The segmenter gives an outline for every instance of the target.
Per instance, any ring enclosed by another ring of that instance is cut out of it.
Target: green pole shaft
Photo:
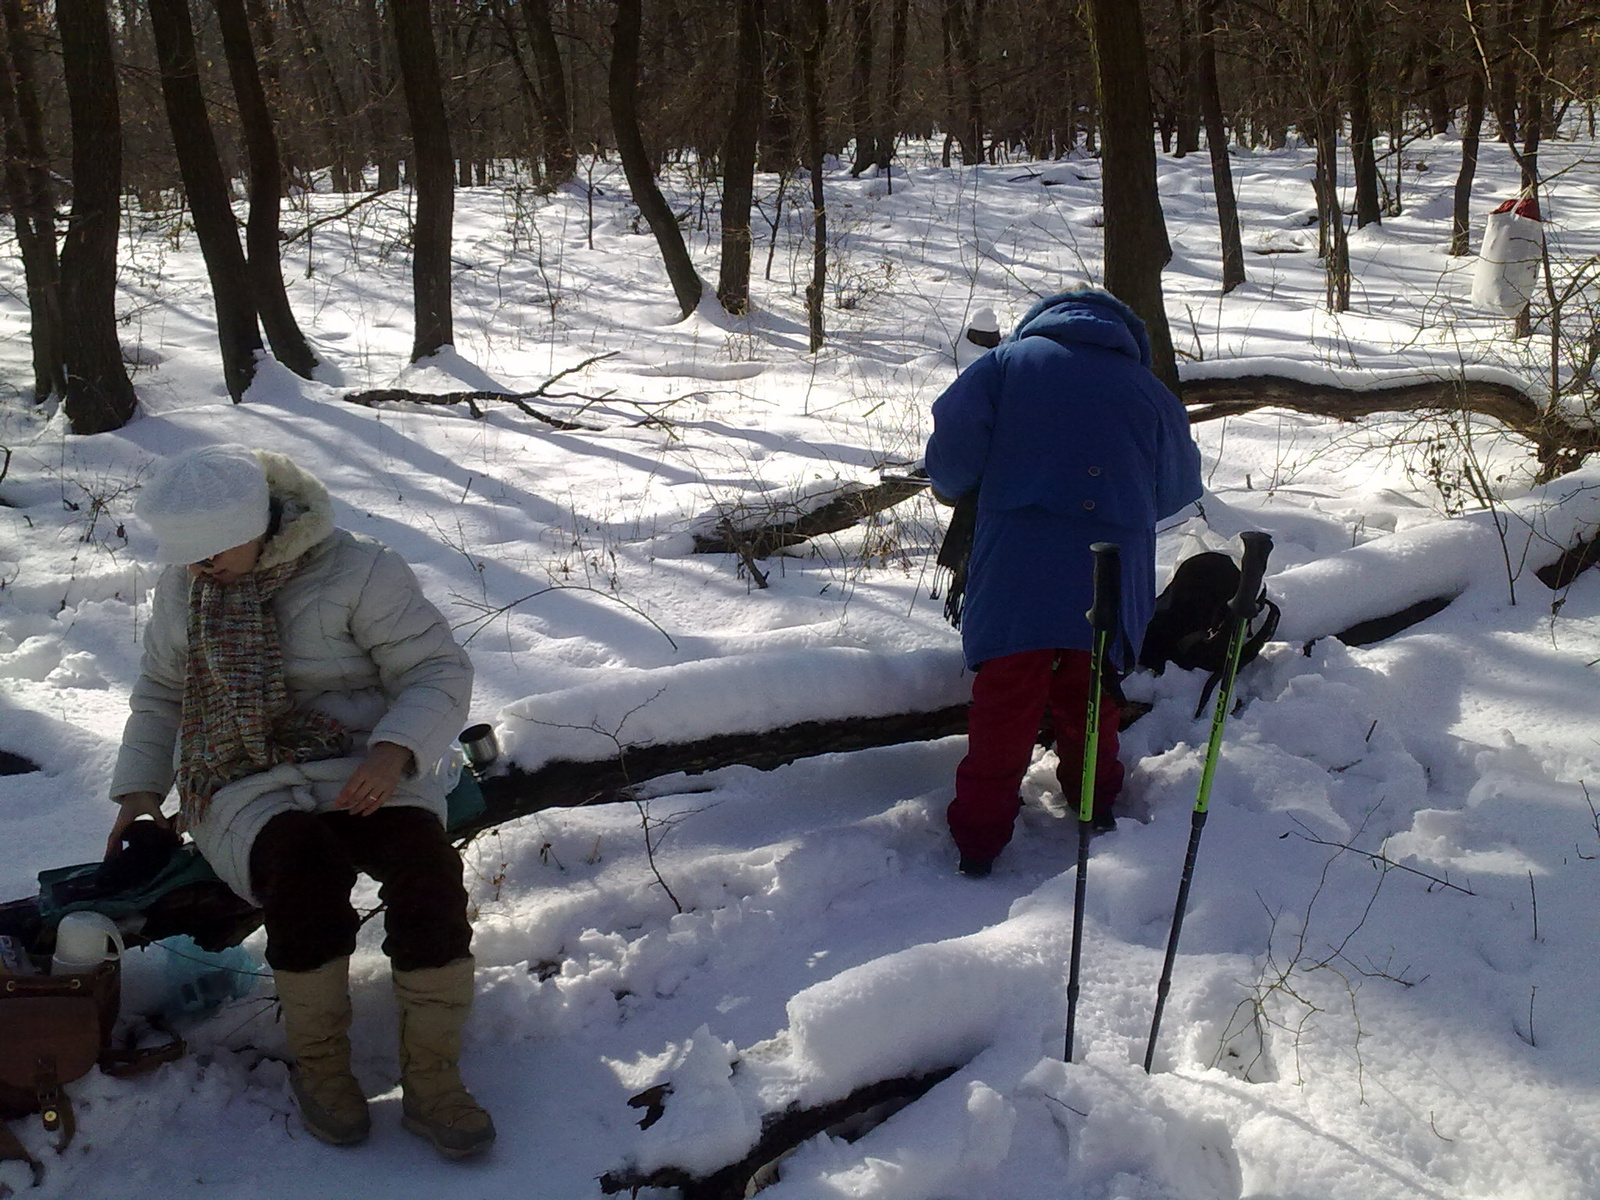
[[[1080,968],[1086,898],[1086,884],[1094,803],[1102,688],[1107,660],[1120,617],[1120,552],[1117,544],[1097,542],[1091,546],[1094,564],[1093,583],[1093,606],[1086,615],[1093,631],[1090,674],[1088,687],[1079,808],[1077,872],[1075,882],[1072,936],[1068,975],[1064,1062],[1073,1061],[1076,1011],[1080,988]]]
[[[1245,547],[1239,590],[1229,606],[1231,621],[1229,642],[1215,703],[1205,760],[1191,822],[1191,831],[1181,877],[1143,1063],[1146,1073],[1151,1071],[1165,1003],[1168,996],[1200,841],[1208,814],[1210,794],[1221,745],[1223,729],[1232,706],[1233,688],[1250,618],[1254,615],[1272,542],[1268,534],[1249,531],[1241,536]]]

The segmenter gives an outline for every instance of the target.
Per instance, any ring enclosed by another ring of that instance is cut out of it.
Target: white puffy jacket
[[[249,856],[254,839],[271,816],[292,809],[327,812],[368,744],[387,740],[413,751],[418,770],[400,783],[388,804],[422,806],[444,820],[450,745],[467,720],[472,680],[470,661],[402,558],[376,541],[334,528],[331,501],[323,485],[283,455],[257,450],[267,474],[270,494],[285,507],[280,529],[265,545],[257,569],[270,567],[310,552],[304,564],[273,596],[287,689],[297,708],[322,710],[351,731],[353,757],[279,766],[219,789],[191,834],[217,873],[236,892],[250,901]],[[190,577],[184,565],[167,568],[156,585],[141,667],[110,788],[112,798],[143,790],[165,795],[174,783],[186,661]]]

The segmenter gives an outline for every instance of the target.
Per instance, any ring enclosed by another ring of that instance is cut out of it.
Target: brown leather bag
[[[114,960],[101,963],[89,972],[61,975],[23,974],[0,970],[0,1120],[10,1120],[37,1112],[46,1131],[58,1134],[56,1150],[65,1151],[76,1131],[75,1115],[64,1087],[98,1065],[107,1075],[132,1076],[181,1057],[185,1049],[181,1038],[147,1050],[120,1051],[112,1047],[112,1036],[120,1008],[120,963]],[[4,1126],[0,1126],[0,1160],[11,1158],[29,1162],[37,1179],[43,1169]]]

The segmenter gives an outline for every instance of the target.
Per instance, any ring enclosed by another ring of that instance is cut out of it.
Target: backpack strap
[[[46,1131],[58,1134],[56,1150],[59,1155],[68,1149],[76,1133],[76,1117],[70,1099],[59,1081],[54,1056],[40,1059],[36,1082],[36,1095],[39,1107],[41,1123]]]
[[[1277,628],[1281,617],[1281,608],[1263,592],[1259,598],[1253,620],[1265,611],[1266,617],[1257,630],[1249,635],[1241,645],[1238,663],[1240,669],[1255,658],[1267,641],[1271,639]],[[1200,719],[1221,678],[1222,669],[1211,673],[1203,687],[1194,715],[1195,719]]]

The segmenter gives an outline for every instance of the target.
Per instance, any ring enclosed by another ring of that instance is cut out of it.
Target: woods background
[[[949,165],[1104,155],[1107,285],[1151,323],[1159,373],[1177,384],[1160,296],[1160,269],[1168,254],[1154,178],[1154,150],[1176,156],[1209,151],[1223,242],[1223,291],[1244,279],[1227,146],[1278,148],[1295,136],[1318,145],[1315,187],[1330,309],[1351,304],[1346,231],[1403,209],[1402,170],[1409,141],[1457,128],[1462,146],[1450,252],[1468,253],[1471,183],[1485,138],[1517,157],[1527,190],[1539,193],[1539,144],[1577,120],[1594,136],[1598,0],[1145,0],[956,0],[115,0],[1,0],[0,123],[4,130],[4,193],[24,263],[33,325],[34,399],[61,398],[76,433],[117,428],[137,403],[117,346],[114,308],[117,231],[129,213],[188,215],[211,276],[224,376],[233,398],[243,397],[262,347],[303,376],[317,365],[285,296],[280,263],[283,199],[298,190],[364,195],[413,188],[414,359],[451,344],[450,244],[453,188],[581,186],[587,162],[618,156],[685,315],[707,291],[683,242],[681,222],[712,214],[722,237],[714,296],[732,314],[748,308],[756,172],[770,173],[810,206],[816,267],[807,293],[813,351],[824,343],[825,164],[834,155],[850,173],[889,172],[907,139],[932,139]],[[697,212],[673,211],[654,181],[667,164],[694,181]]]

